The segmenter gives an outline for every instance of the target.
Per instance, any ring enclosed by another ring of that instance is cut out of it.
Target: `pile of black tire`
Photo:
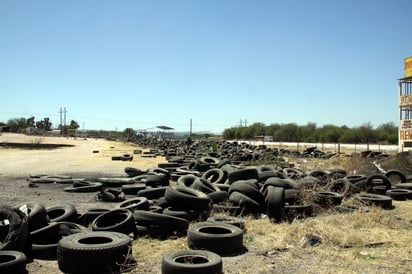
[[[122,267],[134,265],[131,256],[131,240],[140,237],[166,238],[172,236],[185,236],[190,250],[180,250],[163,255],[162,273],[220,273],[222,269],[221,255],[238,254],[246,251],[242,241],[246,229],[241,216],[249,215],[258,218],[267,217],[274,223],[315,216],[324,209],[345,212],[357,210],[364,206],[377,206],[386,209],[392,209],[392,200],[412,199],[412,184],[407,176],[398,170],[390,170],[384,174],[350,175],[340,169],[303,171],[289,166],[269,165],[249,166],[251,160],[256,159],[262,155],[257,150],[279,156],[264,147],[255,148],[244,144],[230,144],[223,142],[218,145],[220,153],[210,152],[209,143],[199,143],[189,148],[167,144],[159,144],[158,152],[153,149],[151,153],[165,155],[168,161],[145,171],[132,167],[125,167],[126,176],[88,179],[59,176],[35,175],[29,177],[30,183],[54,183],[71,184],[63,191],[95,193],[96,200],[102,202],[102,208],[91,208],[80,214],[72,204],[64,204],[45,207],[40,204],[26,204],[13,207],[1,207],[0,218],[9,222],[0,226],[1,252],[20,252],[19,256],[6,254],[7,263],[0,263],[0,273],[22,273],[24,256],[42,259],[57,260],[60,269],[67,273],[94,273],[116,271]],[[358,204],[346,204],[351,196]],[[8,272],[6,264],[12,265],[13,271]]]
[[[0,207],[0,219],[4,221],[0,226],[0,273],[11,274],[27,273],[26,268],[27,261],[32,259],[57,260],[60,270],[65,273],[113,273],[131,265],[135,262],[131,256],[132,242],[129,231],[134,230],[135,225],[131,213],[126,210],[113,211],[92,209],[82,214],[78,214],[76,208],[71,204],[65,204],[47,207],[39,203],[27,203],[13,207],[4,205]],[[113,230],[109,229],[100,229],[92,222],[99,217],[103,221],[114,216],[117,219],[109,221],[116,224]]]

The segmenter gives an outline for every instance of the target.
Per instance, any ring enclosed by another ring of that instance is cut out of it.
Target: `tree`
[[[126,139],[131,139],[131,138],[136,136],[136,131],[132,128],[126,128],[123,132],[123,136],[126,137],[128,138]]]
[[[52,123],[51,123],[49,118],[47,117],[42,120],[36,122],[36,127],[40,130],[47,131],[51,131],[51,129]]]
[[[25,130],[26,126],[26,119],[22,117],[21,118],[17,118],[9,119],[7,123],[7,124],[10,128],[10,132],[22,132]]]
[[[27,119],[26,120],[26,127],[35,127],[36,125],[35,121],[35,117],[33,116]]]
[[[71,120],[69,128],[72,129],[77,129],[81,126],[74,120]]]

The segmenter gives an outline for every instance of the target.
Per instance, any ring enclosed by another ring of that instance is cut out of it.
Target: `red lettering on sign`
[[[401,130],[400,133],[400,140],[412,140],[412,130]]]

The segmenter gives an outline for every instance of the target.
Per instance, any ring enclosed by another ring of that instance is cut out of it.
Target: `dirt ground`
[[[336,233],[333,229],[343,227],[351,222],[364,218],[357,216],[349,221],[344,219],[336,219],[332,216],[318,217],[300,223],[273,225],[266,219],[258,220],[246,219],[248,231],[243,238],[248,251],[243,254],[223,258],[224,273],[344,273],[407,273],[411,262],[412,253],[409,243],[404,248],[401,242],[410,242],[412,218],[410,213],[404,216],[404,212],[411,212],[412,201],[399,203],[395,202],[395,210],[391,212],[379,212],[372,216],[377,220],[388,218],[394,214],[403,220],[402,226],[396,224],[387,231],[375,223],[369,228],[358,230],[362,223],[350,225],[347,231]],[[140,148],[132,144],[98,139],[51,137],[38,137],[3,133],[0,137],[0,144],[16,142],[30,144],[69,144],[75,146],[50,149],[25,149],[0,146],[0,203],[16,206],[28,202],[41,202],[48,207],[70,201],[80,213],[91,207],[114,208],[116,204],[95,201],[95,193],[68,193],[61,190],[68,185],[56,184],[40,184],[35,188],[30,188],[26,179],[32,174],[65,175],[82,178],[113,177],[126,176],[123,169],[128,166],[145,170],[156,166],[160,162],[166,162],[163,157],[148,158],[132,153]],[[341,249],[330,234],[331,243],[325,247],[301,249],[299,242],[303,233],[317,231],[324,234],[332,232],[336,234],[337,242],[344,241],[344,235],[360,234],[365,240],[390,242],[391,237],[397,237],[401,240],[376,251],[378,259],[370,260],[357,255],[359,250]],[[129,273],[160,273],[160,265],[163,254],[178,249],[187,249],[185,238],[158,240],[142,238],[134,241],[133,254],[139,265]],[[56,261],[35,260],[27,264],[26,268],[29,274],[60,273]],[[124,154],[133,154],[133,161],[112,161],[111,157]],[[378,233],[372,235],[372,227],[377,225]],[[405,236],[406,241],[397,235]],[[401,252],[399,256],[394,253]]]

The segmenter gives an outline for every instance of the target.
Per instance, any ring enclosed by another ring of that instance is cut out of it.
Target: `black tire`
[[[8,220],[9,224],[8,225],[8,230],[6,235],[4,239],[1,239],[0,246],[0,250],[13,250],[20,251],[24,252],[26,250],[26,246],[28,237],[28,223],[27,216],[23,212],[18,209],[7,206],[0,206],[0,220]]]
[[[218,274],[223,273],[223,269],[222,258],[217,254],[209,251],[203,250],[179,250],[164,254],[162,259],[161,268],[162,274],[188,274],[192,273],[197,274]]]
[[[138,198],[134,198],[128,199],[121,203],[117,205],[118,208],[125,209],[129,210],[133,212],[135,210],[149,210],[150,204],[149,205],[149,200],[145,197],[136,197]]]
[[[29,232],[36,230],[42,227],[47,225],[50,221],[45,207],[43,204],[39,203],[27,203],[19,206],[17,208],[21,209],[24,213],[27,209],[28,215],[28,224]]]
[[[265,206],[265,202],[263,194],[260,191],[257,185],[258,180],[253,179],[249,179],[251,180],[239,180],[231,184],[229,190],[229,195],[234,192],[238,192],[243,194],[255,201],[263,208]]]
[[[128,210],[124,209],[115,209],[100,215],[92,222],[92,231],[110,231],[123,233],[127,235],[134,233],[134,236],[137,237],[137,232],[132,212]]]
[[[284,190],[285,194],[284,201],[285,199],[285,204],[293,205],[298,204],[301,200],[301,191],[296,189],[286,189]]]
[[[284,213],[284,188],[280,187],[268,186],[266,190],[267,191],[266,193],[265,200],[267,208],[267,212],[269,219],[273,222],[278,223],[282,221],[282,217]]]
[[[148,211],[137,210],[133,213],[133,217],[137,224],[137,225],[144,226],[148,227],[153,226],[165,229],[172,231],[186,231],[189,225],[188,220],[185,219],[159,213],[152,212]]]
[[[351,191],[351,183],[348,179],[344,178],[339,178],[327,185],[327,191],[332,192],[334,192],[342,194],[344,196],[348,195]]]
[[[168,207],[163,209],[162,214],[167,215],[184,219],[189,221],[190,219],[189,213],[186,211],[181,209],[177,209],[170,207]]]
[[[168,188],[169,187],[158,187],[156,188],[148,188],[138,191],[137,196],[140,197],[145,197],[150,200],[157,199],[158,199],[165,196],[165,193]]]
[[[50,220],[50,222],[57,222],[64,221],[71,222],[75,220],[77,216],[77,211],[74,205],[69,203],[64,204],[52,206],[46,208],[46,211],[48,216]]]
[[[74,223],[68,222],[53,222],[48,225],[30,233],[30,237],[32,245],[32,250],[31,254],[34,258],[38,259],[49,260],[57,260],[57,246],[59,241],[65,236],[77,233],[84,232],[89,232],[90,230],[83,226]]]
[[[283,171],[286,175],[287,177],[291,179],[295,179],[300,177],[304,174],[302,170],[295,168],[284,168]]]
[[[190,174],[185,174],[187,175],[183,175],[178,178],[177,183],[178,185],[182,185],[188,187],[190,187],[198,177],[199,176],[197,176]]]
[[[136,183],[134,184],[130,184],[121,186],[121,190],[124,194],[129,195],[137,195],[138,191],[143,190],[146,188],[146,184],[144,183]]]
[[[65,273],[111,273],[118,271],[120,265],[124,263],[128,255],[131,254],[132,242],[130,237],[122,233],[112,232],[96,232],[77,233],[63,238],[58,242],[57,255],[58,266],[61,271]]]
[[[284,211],[286,216],[288,220],[298,219],[312,216],[313,210],[313,206],[310,204],[304,204],[302,205],[285,205],[284,207]]]
[[[365,184],[365,188],[366,192],[371,193],[373,190],[374,185],[375,187],[375,180],[381,181],[381,182],[386,188],[386,190],[388,190],[392,188],[391,182],[389,179],[389,178],[382,174],[372,174],[367,177]]]
[[[124,154],[121,156],[121,160],[124,161],[132,161],[133,159],[133,155],[129,154]]]
[[[298,189],[298,186],[295,182],[290,179],[284,179],[276,177],[269,177],[265,182],[263,186],[263,192],[265,188],[270,185],[270,186],[281,187],[285,189]]]
[[[134,179],[132,178],[120,177],[116,178],[100,177],[102,178],[97,178],[96,181],[102,183],[104,187],[117,187],[119,188],[123,185],[127,184],[131,184],[135,183]]]
[[[367,193],[359,193],[354,195],[355,198],[364,203],[368,205],[371,205],[381,207],[385,209],[392,209],[392,198],[382,195]]]
[[[406,183],[407,181],[406,175],[401,171],[400,170],[392,169],[390,170],[388,170],[385,174],[386,177],[390,180],[392,185],[398,184],[399,183]]]
[[[130,177],[135,177],[143,174],[145,173],[141,170],[136,168],[130,167],[125,167],[124,171],[125,171],[126,174]]]
[[[27,260],[25,255],[23,252],[8,250],[2,250],[4,251],[0,251],[0,273],[5,274],[25,274],[27,273],[26,268],[26,262]]]
[[[96,200],[100,201],[109,202],[121,202],[125,200],[124,195],[125,194],[116,189],[105,189],[103,190],[102,190],[96,194]]]
[[[211,209],[212,202],[210,198],[204,193],[191,188],[186,187],[177,185],[179,186],[172,186],[168,187],[165,194],[165,198],[172,207],[184,209],[203,211],[206,211]]]
[[[258,180],[258,172],[256,168],[244,168],[246,169],[242,169],[234,171],[228,174],[228,181],[230,185],[236,181],[241,180],[254,179]]]
[[[208,193],[207,195],[211,200],[213,204],[220,203],[224,202],[226,199],[228,195],[229,194],[225,191],[215,191],[217,192]]]
[[[399,184],[396,184],[394,187],[394,188],[399,189],[407,189],[412,190],[412,183],[403,183]]]
[[[404,189],[392,189],[386,191],[386,196],[388,196],[392,198],[394,200],[403,201],[408,199],[411,200],[412,198],[412,190]]]
[[[220,183],[224,183],[226,181],[227,177],[227,176],[224,171],[218,168],[214,168],[207,170],[204,174],[203,172],[202,178],[205,179],[214,184]]]
[[[235,191],[236,192],[232,192],[229,196],[229,201],[233,203],[233,204],[241,207],[242,208],[242,212],[243,214],[256,213],[262,212],[262,206],[258,202],[243,194],[239,192]]]
[[[84,184],[76,186],[74,183],[73,186],[72,186],[64,188],[63,191],[70,192],[82,193],[95,192],[100,191],[102,188],[103,184],[98,182],[87,182],[87,184]]]
[[[110,209],[102,208],[89,208],[84,214],[84,221],[82,225],[87,226],[93,222],[97,217],[104,213],[106,213],[110,211]]]
[[[151,174],[153,175],[148,175],[146,178],[146,183],[145,181],[146,186],[151,187],[156,187],[169,186],[169,180],[166,176],[162,175]]]
[[[339,193],[328,191],[323,191],[325,192],[320,192],[316,193],[316,197],[315,202],[321,206],[323,207],[327,207],[339,205],[341,204],[343,197],[343,195]]]
[[[197,190],[201,191],[206,194],[218,191],[220,191],[220,190],[217,186],[205,179],[201,178],[197,178],[190,187]]]
[[[229,224],[219,223],[203,222],[199,222],[201,223],[196,223],[190,226],[187,233],[187,240],[189,248],[194,249],[205,249],[216,253],[220,255],[240,253],[244,250],[243,243],[243,233],[241,229],[235,226]]]

